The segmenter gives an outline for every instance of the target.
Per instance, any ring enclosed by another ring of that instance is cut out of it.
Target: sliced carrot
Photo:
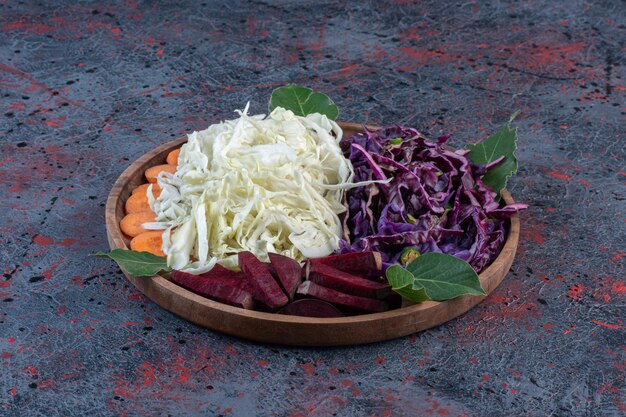
[[[165,171],[166,172],[175,173],[177,167],[174,165],[165,164],[163,165],[159,165],[148,168],[145,172],[145,175],[148,181],[152,183],[157,183],[157,175],[161,172]]]
[[[174,150],[169,153],[166,159],[167,164],[174,165],[178,165],[178,159],[180,151],[180,148]]]
[[[130,237],[134,237],[149,230],[142,227],[143,223],[156,221],[156,216],[153,212],[149,211],[143,211],[141,212],[136,212],[127,214],[120,222],[120,227],[123,233]]]
[[[134,237],[130,242],[131,250],[138,251],[143,251],[151,253],[157,256],[166,257],[162,249],[163,240],[162,239],[162,235],[163,231],[159,230],[149,231],[140,234]]]
[[[126,214],[147,211],[151,211],[148,201],[147,194],[145,193],[136,193],[130,195],[125,204],[125,208]]]
[[[156,198],[160,195],[161,191],[161,187],[156,183],[146,183],[139,186],[132,190],[132,194],[140,193],[147,194],[147,188],[151,185],[153,186],[152,191],[154,198]]]

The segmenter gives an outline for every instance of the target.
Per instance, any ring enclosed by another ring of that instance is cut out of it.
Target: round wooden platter
[[[152,300],[162,307],[201,326],[235,336],[259,342],[298,346],[334,346],[363,344],[391,339],[415,333],[444,323],[464,313],[483,300],[483,296],[462,296],[443,302],[426,302],[380,313],[338,318],[313,318],[283,315],[247,310],[219,303],[195,294],[173,283],[162,276],[144,277],[134,277],[123,271],[131,283]],[[187,140],[185,136],[158,147],[139,158],[119,176],[108,196],[106,208],[106,223],[108,239],[111,249],[119,248],[128,249],[129,239],[120,231],[119,222],[124,216],[124,204],[134,188],[145,182],[144,174],[145,168],[165,163],[166,156],[170,151],[179,147]],[[503,248],[496,260],[479,275],[482,287],[489,294],[499,285],[511,267],[517,248],[520,230],[520,219],[515,214],[508,225],[508,236]],[[348,123],[339,123],[346,136],[361,131],[363,125]],[[501,195],[507,204],[514,203],[511,195],[504,189]]]

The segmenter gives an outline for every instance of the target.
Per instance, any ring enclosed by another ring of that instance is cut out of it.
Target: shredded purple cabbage
[[[443,146],[449,136],[442,136],[435,142],[427,140],[416,129],[394,126],[374,131],[367,131],[343,138],[340,144],[345,156],[352,162],[355,172],[354,182],[392,178],[388,184],[378,183],[351,189],[346,193],[348,212],[344,221],[344,239],[340,241],[340,252],[380,251],[386,266],[397,263],[405,248],[413,248],[421,252],[443,252],[465,260],[479,273],[496,258],[505,239],[504,221],[515,213],[526,208],[526,204],[513,204],[502,207],[496,199],[496,193],[480,180],[489,167],[475,164],[466,157],[469,151],[463,150],[451,151]]]

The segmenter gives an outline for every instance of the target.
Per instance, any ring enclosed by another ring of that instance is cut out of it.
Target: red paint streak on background
[[[585,286],[581,283],[577,284],[575,284],[570,287],[567,292],[568,297],[574,300],[579,300],[582,298],[582,294],[585,288]]]
[[[44,379],[46,380],[42,380],[38,383],[38,387],[41,388],[49,388],[54,386],[55,385],[55,381],[52,379]]]
[[[577,327],[575,323],[573,323],[569,326],[572,328],[564,330],[562,334],[565,335],[569,334],[569,333],[573,332],[576,328]]]
[[[514,64],[519,65],[525,68],[536,71],[556,70],[560,72],[568,71],[575,68],[579,57],[584,58],[583,53],[587,47],[586,43],[578,42],[569,44],[565,43],[560,45],[555,43],[546,44],[537,42],[532,39],[527,42],[519,45],[511,45],[509,48],[515,51]]]
[[[2,26],[2,31],[11,31],[20,30],[29,32],[38,35],[47,33],[55,30],[55,28],[51,26],[39,23],[31,22],[26,22],[20,19],[20,21],[9,23]]]
[[[615,281],[612,285],[611,291],[615,294],[622,297],[626,296],[626,282],[620,281],[616,282]]]
[[[565,180],[570,180],[571,178],[571,176],[555,171],[551,171],[547,174],[555,178]]]
[[[89,333],[95,328],[92,326],[100,321],[95,319],[93,320],[92,320],[81,330],[81,334],[87,334]]]
[[[56,245],[64,247],[68,247],[74,244],[80,243],[82,243],[78,241],[73,239],[66,238],[66,239],[56,242]],[[84,242],[83,243],[84,245]]]
[[[38,245],[41,246],[45,246],[49,245],[53,243],[53,239],[52,238],[40,235],[36,235],[33,239],[33,242]]]
[[[608,390],[611,393],[617,393],[618,391],[618,389],[614,387],[609,383],[607,383],[600,388],[598,392],[602,395],[606,391]]]
[[[613,257],[609,260],[612,263],[616,265],[625,257],[626,257],[626,252],[619,250],[617,250]]]
[[[42,273],[42,274],[46,280],[50,280],[51,279],[53,274],[62,262],[63,262],[65,258],[63,257],[57,262],[53,264],[47,269]]]
[[[29,365],[24,368],[23,372],[28,375],[34,378],[38,378],[39,374],[38,375],[38,371],[33,365]]]
[[[593,323],[612,330],[624,329],[625,327],[621,325],[610,324],[608,323],[602,322],[598,320],[592,320]]]
[[[457,61],[457,58],[449,55],[443,50],[427,48],[400,47],[399,49],[403,54],[412,59],[414,63],[421,65],[443,64]],[[417,65],[408,67],[411,69]]]
[[[307,363],[299,365],[305,372],[307,375],[312,376],[314,375],[315,371],[315,365],[313,364],[308,364]]]
[[[66,116],[60,116],[55,119],[47,120],[46,119],[45,124],[46,124],[53,127],[58,128],[62,127],[63,123],[66,119]]]
[[[152,385],[156,381],[155,372],[155,368],[151,366],[150,362],[145,361],[139,366],[138,372],[141,378],[141,382],[144,387],[148,387]]]
[[[521,230],[522,241],[531,241],[538,244],[542,244],[545,242],[545,238],[543,234],[545,230],[545,224],[540,222],[535,219],[529,219]]]

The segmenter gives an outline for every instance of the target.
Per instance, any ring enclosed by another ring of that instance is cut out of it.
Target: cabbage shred
[[[236,269],[238,251],[250,251],[262,260],[268,260],[267,252],[275,252],[297,260],[328,255],[338,249],[343,227],[338,215],[346,210],[342,202],[344,189],[352,185],[353,166],[343,155],[339,145],[343,132],[335,122],[317,113],[301,117],[278,106],[268,117],[261,115],[248,116],[247,107],[239,112],[239,118],[212,125],[208,129],[188,135],[188,142],[182,146],[175,174],[161,173],[157,180],[163,191],[156,200],[148,190],[149,202],[157,217],[157,222],[144,225],[154,229],[164,229],[163,248],[170,268],[196,273],[208,271],[217,263]]]

